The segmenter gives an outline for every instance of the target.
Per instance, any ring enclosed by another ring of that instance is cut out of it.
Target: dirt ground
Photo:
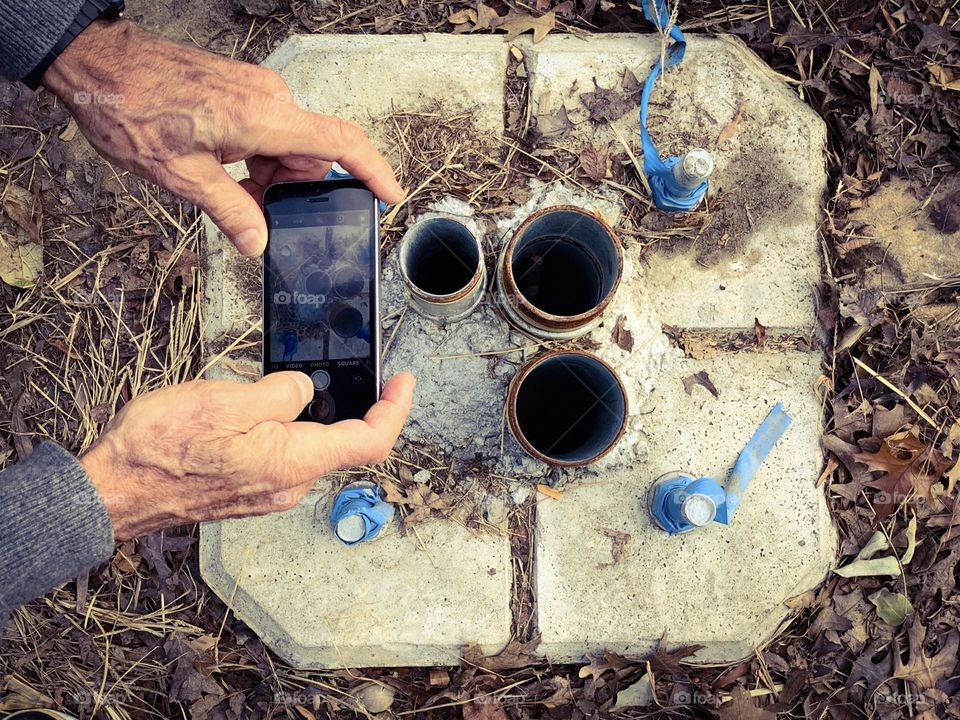
[[[824,279],[817,290],[822,328],[825,468],[820,480],[841,533],[839,565],[849,565],[872,537],[896,568],[891,574],[830,575],[820,587],[792,601],[793,614],[779,635],[748,660],[721,668],[686,664],[691,649],[665,646],[647,658],[625,658],[609,653],[578,666],[552,666],[536,658],[536,639],[522,634],[497,658],[468,654],[460,668],[310,672],[285,666],[204,586],[197,565],[195,527],[157,533],[121,545],[111,562],[17,611],[0,633],[0,712],[39,706],[57,708],[83,718],[177,718],[462,717],[466,720],[605,717],[722,718],[960,718],[960,502],[956,493],[960,470],[960,268],[955,245],[938,246],[938,272],[910,284],[890,242],[905,218],[953,239],[960,223],[956,178],[960,156],[960,14],[954,4],[917,0],[876,2],[788,0],[739,3],[699,0],[681,3],[678,19],[686,31],[735,34],[785,77],[829,125],[829,185],[821,234]],[[41,278],[20,288],[0,282],[0,462],[16,463],[46,436],[80,452],[127,400],[143,392],[194,377],[201,371],[199,222],[194,207],[99,160],[52,95],[0,85],[0,233],[40,252]],[[239,59],[258,62],[292,32],[403,33],[464,31],[476,21],[476,2],[315,0],[130,1],[128,15],[153,31]],[[558,149],[535,163],[517,152],[507,162],[512,173],[548,180],[562,172],[587,183],[615,181],[641,198],[630,206],[627,235],[665,253],[709,222],[700,212],[668,219],[652,209],[626,157],[611,157],[610,175],[596,174],[596,159]],[[549,23],[554,32],[650,32],[635,3],[603,0],[489,0],[483,8]],[[520,148],[532,131],[521,86],[508,100],[508,124]],[[470,171],[436,180],[435,191],[471,195]],[[860,211],[872,202],[898,208],[875,228],[864,227]],[[690,356],[704,351],[703,338],[686,335],[673,338]],[[731,348],[764,342],[762,327],[753,338],[730,338]],[[487,187],[507,204],[521,201],[514,190]],[[894,182],[902,191],[889,203],[879,190]],[[371,691],[387,698],[378,709],[369,704]],[[888,267],[894,284],[872,280]]]

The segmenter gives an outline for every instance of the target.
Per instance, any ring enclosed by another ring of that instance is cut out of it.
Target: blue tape
[[[330,521],[337,538],[346,545],[351,546],[374,539],[380,532],[385,525],[391,521],[394,515],[394,505],[384,501],[379,487],[371,485],[355,485],[347,487],[340,491],[333,504],[330,511]],[[347,541],[340,537],[336,531],[340,522],[350,516],[358,516],[362,518],[365,530],[363,536],[355,541]]]
[[[658,59],[645,80],[641,97],[639,122],[645,173],[648,179],[654,204],[660,209],[671,212],[678,212],[692,209],[698,205],[707,190],[708,182],[704,181],[692,189],[684,186],[675,179],[671,168],[681,159],[676,156],[662,158],[647,128],[648,103],[654,84],[663,71],[662,63]],[[675,23],[668,32],[673,42],[667,47],[665,55],[665,67],[669,68],[680,63],[685,55],[686,41],[679,27]],[[662,31],[666,30],[670,15],[664,0],[643,0],[642,7],[645,18]]]
[[[727,482],[725,510],[726,520],[719,520],[727,524],[739,505],[741,497],[746,491],[748,485],[765,459],[792,423],[792,419],[786,412],[781,403],[777,403],[769,413],[739,455]]]

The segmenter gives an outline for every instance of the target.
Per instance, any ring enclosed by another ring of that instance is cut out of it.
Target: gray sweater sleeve
[[[0,0],[0,74],[10,80],[20,80],[36,67],[59,39],[77,16],[83,0]]]
[[[113,528],[105,506],[79,461],[67,451],[50,442],[43,442],[27,459],[0,472],[0,625],[14,608],[47,592],[109,558],[114,550]]]

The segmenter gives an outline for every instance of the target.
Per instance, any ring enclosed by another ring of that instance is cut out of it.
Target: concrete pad
[[[203,577],[227,605],[290,665],[326,668],[458,664],[462,646],[478,642],[487,653],[496,654],[510,639],[511,562],[509,541],[502,522],[498,533],[477,534],[454,522],[434,521],[416,526],[419,536],[401,537],[395,524],[374,542],[346,549],[335,537],[326,520],[336,483],[327,478],[293,510],[269,516],[205,524],[202,528],[200,562]]]
[[[524,454],[503,424],[505,386],[521,364],[539,350],[537,343],[509,327],[488,301],[464,321],[439,326],[408,311],[393,253],[383,259],[385,373],[410,368],[420,376],[418,399],[401,443],[434,450],[455,468],[453,482],[496,472],[516,486],[565,477],[564,500],[540,505],[535,576],[541,649],[552,661],[571,660],[599,647],[642,653],[667,627],[672,642],[708,642],[703,659],[736,659],[777,626],[790,587],[802,592],[818,581],[832,557],[832,532],[822,496],[812,485],[819,471],[819,405],[811,392],[819,357],[741,353],[700,363],[684,360],[662,331],[662,323],[694,328],[752,328],[754,316],[770,328],[807,328],[814,320],[809,286],[817,280],[816,212],[823,185],[823,125],[749,54],[731,40],[693,39],[689,64],[667,78],[689,78],[654,101],[658,138],[664,151],[714,139],[745,92],[751,109],[739,133],[718,151],[718,173],[709,214],[734,229],[729,208],[750,206],[752,189],[765,184],[747,230],[706,255],[695,246],[641,256],[628,244],[620,292],[586,342],[618,371],[627,386],[630,414],[625,435],[616,450],[591,467],[561,474]],[[452,520],[436,520],[417,526],[423,546],[393,533],[367,546],[345,549],[332,538],[325,522],[325,504],[336,480],[326,477],[299,507],[279,515],[204,525],[201,531],[201,570],[212,589],[288,663],[321,667],[457,664],[461,645],[475,642],[493,654],[509,640],[511,564],[507,534],[477,536]],[[320,36],[290,38],[267,62],[288,80],[297,99],[311,109],[355,119],[383,143],[373,118],[395,111],[421,111],[439,99],[450,110],[471,107],[481,128],[501,133],[507,47],[500,37]],[[712,527],[682,539],[653,530],[641,499],[659,473],[680,468],[722,478],[739,450],[775,399],[785,399],[796,420],[784,444],[768,461],[731,528]],[[206,376],[250,380],[259,376],[260,262],[239,257],[208,222],[205,252],[206,354],[220,357]],[[534,90],[544,77],[612,81],[607,72],[640,47],[640,63],[650,63],[652,37],[596,36],[589,39],[553,38],[525,49]],[[600,211],[616,229],[625,213],[623,198],[607,186],[586,193],[560,183],[532,184],[530,202],[497,215],[482,215],[464,204],[435,208],[473,224],[491,262],[514,226],[541,206],[568,203]],[[606,527],[632,534],[626,558],[609,569],[610,540],[596,530]],[[706,368],[722,393],[716,401],[697,386],[686,396],[680,378]],[[607,141],[609,130],[586,121],[561,142]],[[667,126],[666,110],[677,96],[705,105]],[[617,327],[634,337],[630,349],[612,342]],[[722,584],[723,576],[734,577],[744,593]],[[412,206],[414,216],[431,209]]]
[[[706,361],[681,360],[665,373],[641,413],[650,444],[647,462],[567,483],[561,501],[542,498],[537,505],[536,566],[537,625],[543,637],[539,650],[556,662],[577,662],[588,652],[608,649],[629,655],[647,652],[665,631],[671,644],[704,643],[696,660],[725,662],[751,654],[754,646],[769,637],[788,613],[782,601],[819,583],[833,560],[836,537],[822,492],[814,486],[821,468],[819,406],[812,389],[819,372],[819,355],[802,353],[758,354],[743,352]],[[661,474],[678,469],[724,481],[739,452],[776,401],[782,401],[795,421],[755,477],[729,527],[717,524],[674,538],[654,526],[646,509],[647,490]],[[687,396],[681,378],[705,369],[721,394],[716,399],[699,385]],[[624,556],[613,565],[610,539],[601,532],[605,528],[629,534]]]
[[[732,38],[707,38],[689,35],[685,60],[659,80],[651,98],[648,127],[662,154],[681,154],[691,147],[705,147],[714,155],[715,165],[708,196],[710,212],[694,243],[667,240],[647,256],[648,276],[662,290],[652,299],[663,323],[686,328],[729,329],[753,327],[754,317],[770,328],[809,328],[815,323],[811,288],[818,280],[820,263],[816,233],[825,186],[825,124],[779,77],[742,43]],[[615,91],[631,109],[613,123],[639,154],[639,95],[630,91],[629,70],[641,84],[661,51],[658,35],[618,35],[579,37],[555,35],[538,44],[524,45],[534,116],[552,118],[562,105],[574,126],[569,132],[542,141],[578,151],[584,144],[609,145],[614,153],[622,153],[622,146],[606,122],[593,121],[587,108],[597,87]],[[744,101],[748,109],[737,133],[718,147],[715,141]]]
[[[948,178],[937,187],[926,189],[916,187],[906,180],[896,177],[886,182],[867,199],[863,207],[851,213],[850,221],[863,227],[857,234],[857,238],[874,239],[879,259],[866,270],[865,281],[870,286],[893,292],[905,289],[934,287],[945,284],[960,285],[960,259],[956,250],[960,247],[960,228],[955,227],[960,218],[956,208],[958,201],[955,193],[960,192],[960,179]],[[948,206],[953,206],[953,217],[943,218]]]
[[[501,38],[490,36],[470,36],[427,33],[422,35],[296,35],[289,38],[264,61],[264,65],[279,72],[288,83],[298,104],[311,111],[334,115],[358,122],[376,142],[384,137],[374,120],[396,109],[408,112],[432,109],[439,100],[447,111],[470,110],[478,129],[498,135],[503,133],[503,99],[508,47]]]

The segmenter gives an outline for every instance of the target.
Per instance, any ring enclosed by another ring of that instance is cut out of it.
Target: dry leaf
[[[555,500],[560,500],[562,497],[562,492],[547,485],[543,484],[538,484],[536,487],[537,491]]]
[[[588,177],[596,182],[599,182],[608,176],[610,160],[607,146],[597,147],[591,144],[587,144],[581,150],[579,158],[581,168]]]
[[[315,715],[301,705],[295,705],[294,708],[300,715],[305,720],[317,720]]]
[[[38,244],[27,242],[21,244],[17,238],[0,234],[0,279],[11,286],[24,289],[32,287],[38,279],[42,271],[43,265],[43,258],[42,247]]]
[[[616,344],[623,350],[627,352],[632,352],[634,345],[634,340],[631,331],[625,327],[626,319],[626,315],[620,315],[617,320],[612,332],[612,341]]]
[[[653,656],[650,661],[650,666],[656,676],[674,675],[681,672],[681,664],[684,659],[695,654],[705,646],[697,644],[680,646],[671,651],[667,651],[667,638],[665,633],[659,640]]]
[[[562,104],[557,110],[551,113],[537,114],[536,119],[537,124],[536,129],[540,136],[545,137],[549,137],[564,134],[575,125],[569,118],[566,108]]]
[[[935,83],[947,90],[960,90],[960,74],[956,74],[954,71],[939,64],[930,64],[926,66],[930,72]]]
[[[598,531],[612,540],[611,554],[612,558],[612,562],[608,563],[601,563],[597,566],[602,568],[611,567],[619,563],[625,554],[626,547],[632,537],[629,533],[622,532],[609,528],[598,528]]]
[[[570,685],[570,679],[562,675],[558,675],[547,682],[553,683],[554,692],[549,696],[538,702],[548,708],[553,709],[571,704],[575,701],[575,696]]]
[[[719,720],[776,720],[776,715],[756,705],[750,693],[743,686],[737,685],[731,693],[732,698],[730,702],[722,704],[719,709]]]
[[[877,558],[872,557],[875,553],[889,549],[889,544],[884,533],[877,530],[868,542],[860,551],[852,562],[845,566],[835,569],[834,573],[844,578],[868,576],[899,576],[901,572],[900,564],[895,556],[888,556]]]
[[[463,705],[462,708],[462,716],[463,720],[509,720],[509,718],[499,701],[492,698],[486,698],[479,700],[474,700]]]
[[[877,615],[891,626],[898,626],[902,624],[908,615],[915,611],[908,598],[902,594],[889,591],[884,587],[868,596],[868,600],[876,607]]]
[[[390,32],[395,26],[395,21],[389,18],[378,16],[374,18],[375,31],[380,34],[385,34]]]
[[[501,16],[492,8],[478,1],[477,5],[475,25],[474,30],[479,30],[496,28],[500,24]]]
[[[749,103],[745,100],[740,102],[731,121],[722,129],[717,138],[716,145],[719,146],[734,136],[738,131]]]
[[[556,16],[554,12],[549,12],[539,17],[535,17],[527,13],[510,12],[495,29],[507,31],[506,41],[510,41],[522,34],[532,30],[534,43],[538,43],[544,39],[550,31],[556,27]]]
[[[397,691],[392,686],[379,682],[366,682],[351,690],[349,694],[353,697],[358,707],[357,709],[364,714],[377,714],[386,712],[392,705]]]
[[[909,631],[910,660],[905,666],[895,657],[897,668],[893,677],[909,681],[916,686],[917,691],[921,693],[926,690],[931,689],[952,673],[957,664],[957,654],[960,643],[960,636],[955,629],[948,632],[945,640],[941,640],[940,649],[933,657],[927,657],[924,652],[925,638],[928,629],[919,623],[919,619],[915,619]]]
[[[763,347],[766,337],[766,327],[761,324],[758,318],[755,317],[755,333],[756,343],[758,347]]]
[[[40,229],[42,216],[39,199],[27,189],[9,182],[3,193],[3,208],[5,215],[18,227],[13,234],[0,233],[0,279],[13,287],[22,288],[32,287],[38,279],[43,269],[43,252]]]
[[[868,79],[870,103],[872,114],[876,115],[879,105],[879,93],[881,85],[881,75],[875,66],[871,65]]]
[[[928,214],[930,221],[939,232],[950,234],[955,233],[960,229],[960,191],[956,191],[940,199],[930,207]]]
[[[717,399],[720,393],[704,369],[698,372],[682,379],[682,381],[686,394],[691,395],[694,386],[699,385],[703,387]]]
[[[960,461],[958,461],[952,468],[945,473],[945,476],[947,480],[947,486],[946,493],[948,496],[952,496],[956,488],[957,483],[960,478]]]
[[[867,481],[866,485],[878,488],[888,496],[878,503],[876,507],[891,511],[913,490],[929,503],[933,502],[931,490],[933,484],[938,481],[943,468],[938,451],[932,450],[909,431],[905,431],[891,436],[885,439],[876,453],[861,452],[853,455],[857,461],[866,464],[869,470],[883,473],[878,479]]]
[[[447,19],[452,25],[459,25],[471,22],[477,22],[477,12],[472,9],[466,9],[451,14]]]
[[[523,642],[516,638],[512,638],[505,648],[495,656],[485,656],[479,645],[473,644],[466,646],[462,652],[464,663],[470,665],[493,672],[497,672],[501,670],[518,668],[534,664],[543,660],[535,652],[541,641],[539,634],[527,642]]]
[[[610,708],[610,712],[619,712],[629,708],[646,706],[652,704],[654,694],[651,679],[649,674],[645,672],[638,681],[618,691],[614,705]]]

